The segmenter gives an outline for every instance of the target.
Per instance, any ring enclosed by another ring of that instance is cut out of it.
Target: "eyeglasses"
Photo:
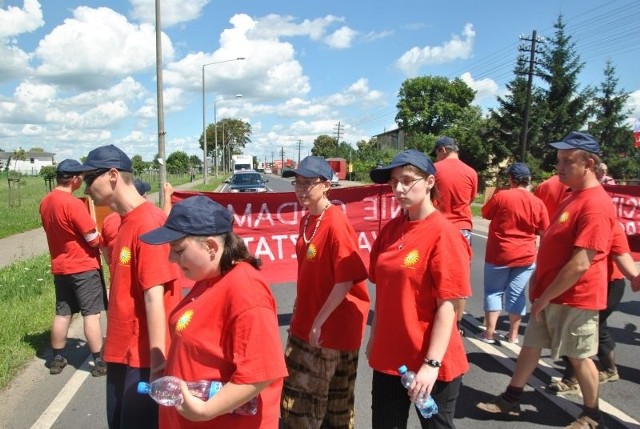
[[[306,181],[292,180],[291,184],[296,188],[301,189],[310,189],[319,184],[323,182],[321,181],[316,181],[312,182]]]
[[[408,188],[412,186],[417,182],[424,179],[424,177],[414,178],[406,176],[404,176],[399,179],[393,178],[388,181],[388,185],[389,184],[393,190],[396,188],[398,184],[401,184],[404,189]]]
[[[83,177],[84,182],[87,187],[90,187],[97,178],[102,175],[109,171],[109,169],[102,169],[90,174]]]

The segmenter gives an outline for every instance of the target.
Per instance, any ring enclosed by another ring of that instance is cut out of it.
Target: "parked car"
[[[264,171],[266,175],[267,174],[272,174],[272,171],[271,167],[266,167]]]
[[[261,174],[255,171],[249,171],[245,170],[243,171],[239,171],[233,174],[231,178],[224,182],[227,183],[226,190],[228,192],[236,193],[243,192],[267,192],[266,182],[269,180],[263,178]]]
[[[339,186],[339,177],[337,173],[335,172],[333,172],[333,175],[331,179],[331,186]]]

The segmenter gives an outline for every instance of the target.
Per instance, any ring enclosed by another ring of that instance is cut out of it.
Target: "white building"
[[[41,167],[46,166],[50,166],[55,164],[55,159],[54,161],[55,154],[48,152],[24,152],[24,160],[15,159],[13,152],[0,152],[0,166],[3,170],[7,167],[7,163],[10,159],[10,164],[8,170],[20,172],[25,175],[35,176],[39,174]]]

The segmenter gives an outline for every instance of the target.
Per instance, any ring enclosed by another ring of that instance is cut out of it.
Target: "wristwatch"
[[[425,358],[424,363],[425,364],[434,368],[440,368],[442,364],[439,361],[432,359]]]

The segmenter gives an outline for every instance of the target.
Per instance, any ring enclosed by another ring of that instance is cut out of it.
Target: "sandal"
[[[561,379],[553,380],[547,385],[546,390],[553,394],[558,395],[579,395],[581,390],[577,381],[574,381],[564,378]]]

